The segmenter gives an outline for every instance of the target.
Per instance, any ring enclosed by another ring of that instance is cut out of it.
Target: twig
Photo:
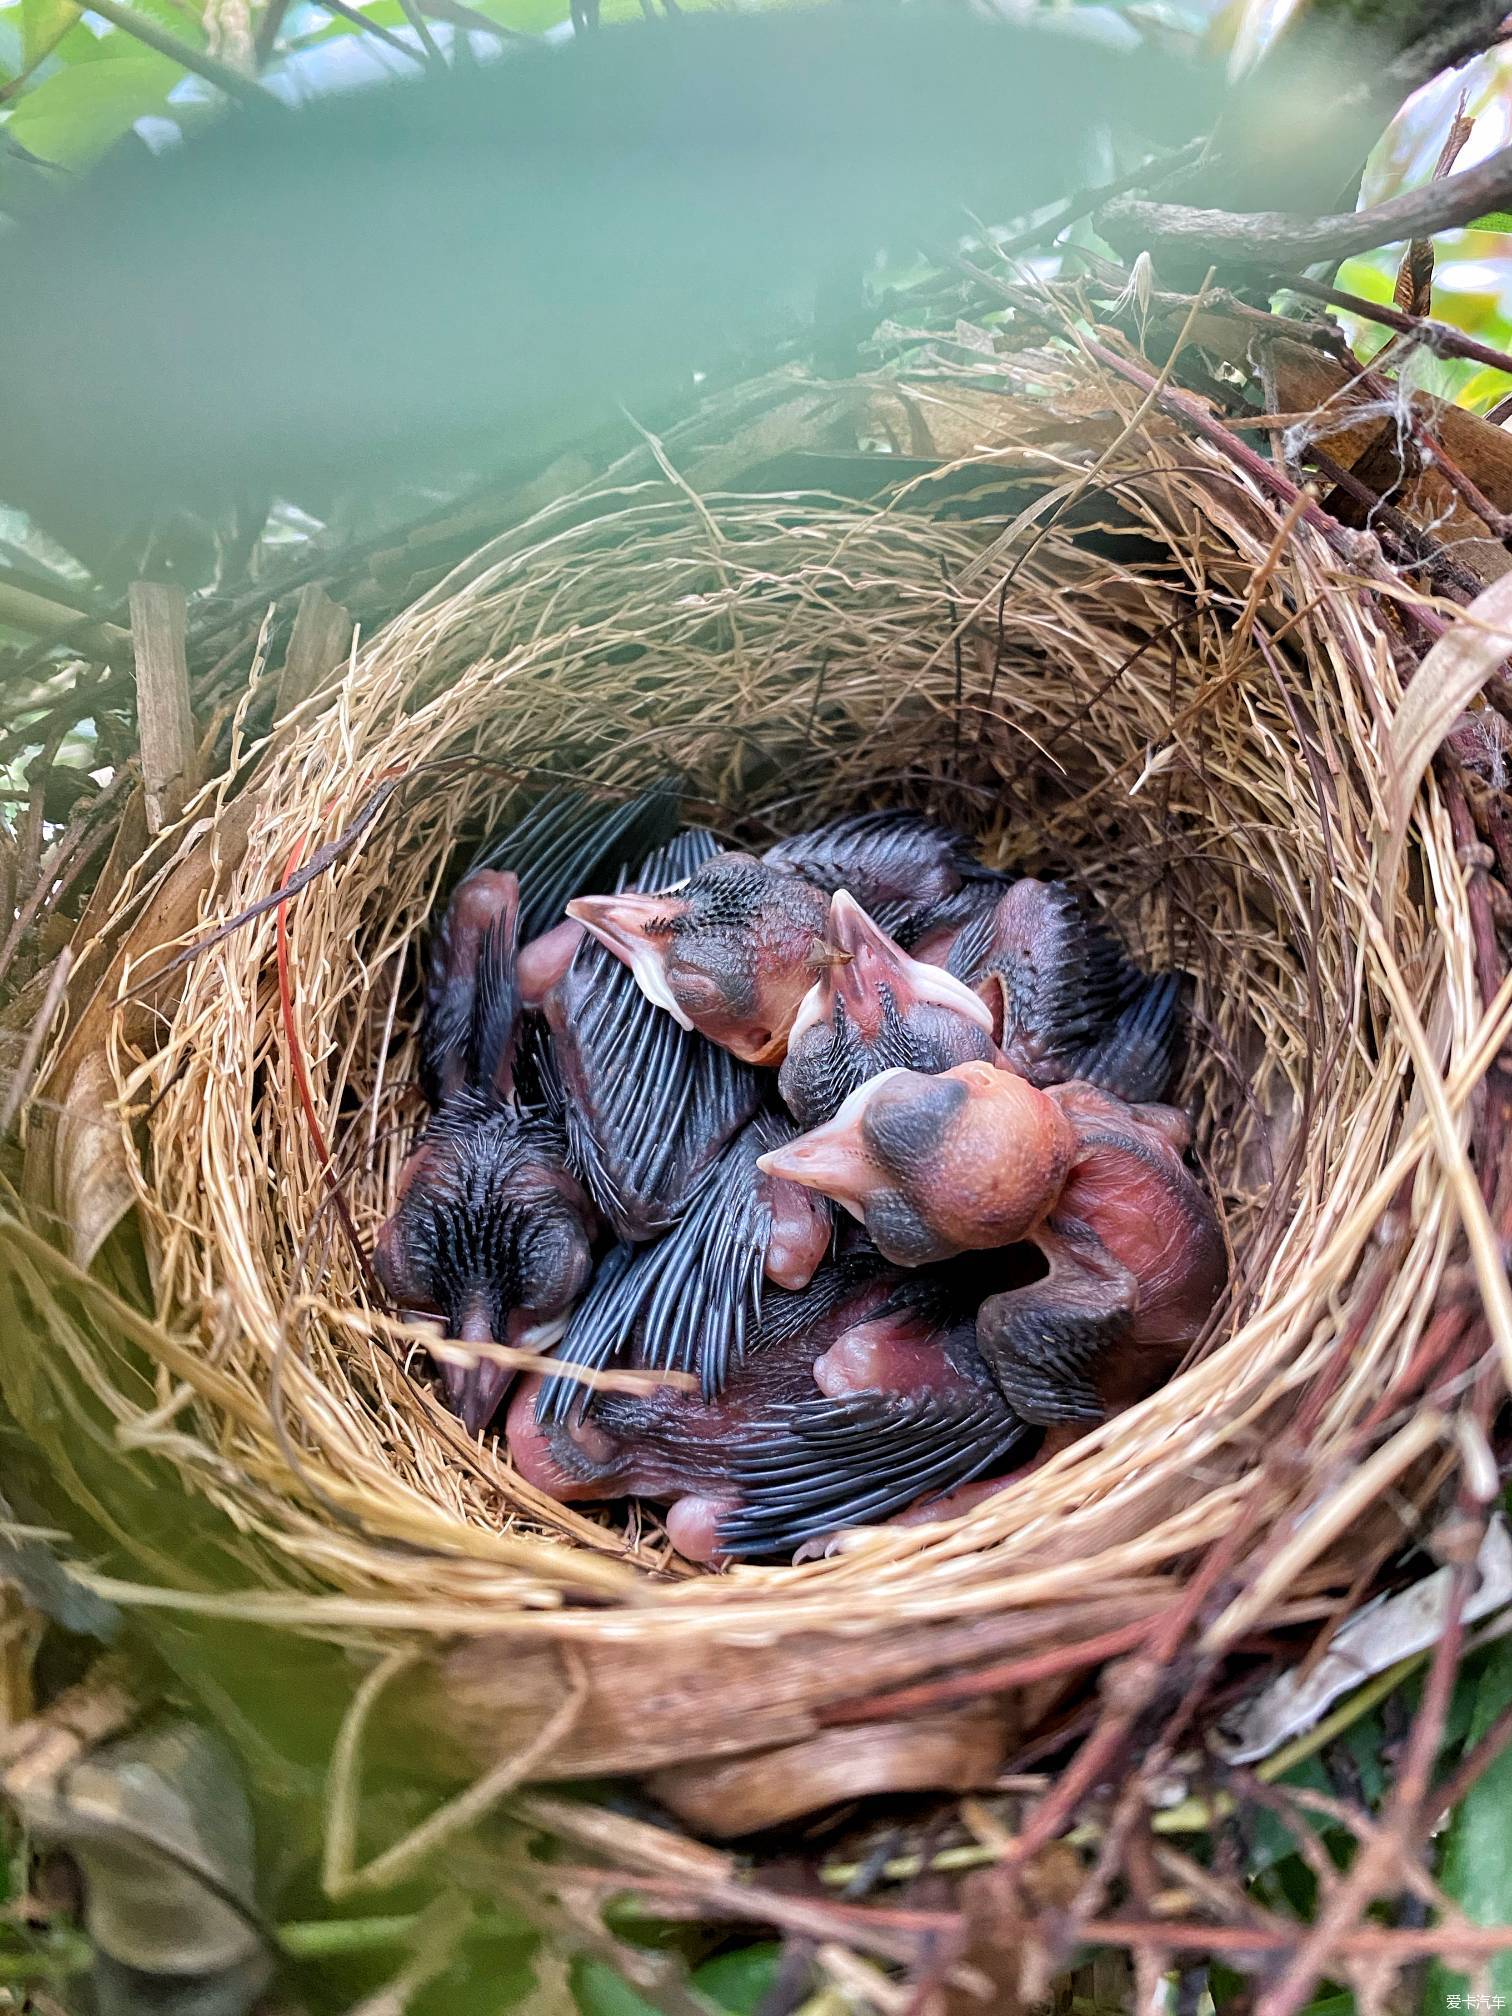
[[[1504,206],[1512,196],[1512,149],[1509,145],[1468,170],[1361,211],[1311,218],[1283,212],[1240,213],[1121,199],[1104,209],[1098,217],[1099,232],[1123,254],[1145,250],[1244,260],[1245,264],[1285,268],[1356,255],[1397,240],[1428,236],[1465,225],[1484,212]]]
[[[1330,484],[1366,511],[1369,529],[1381,528],[1389,537],[1403,565],[1427,571],[1441,587],[1471,601],[1484,585],[1410,518],[1387,502],[1380,492],[1363,482],[1354,472],[1341,466],[1315,443],[1309,445],[1305,457]]]
[[[1465,1753],[1456,1767],[1432,1792],[1423,1807],[1417,1831],[1419,1845],[1425,1845],[1438,1823],[1457,1807],[1483,1775],[1512,1744],[1512,1704],[1508,1704],[1496,1717],[1479,1740]]]
[[[32,1084],[45,1046],[61,1003],[72,964],[72,952],[66,947],[59,953],[48,982],[41,1007],[29,1031],[14,1073],[0,1105],[0,1142],[9,1135]]]
[[[373,793],[339,835],[322,845],[286,882],[194,942],[131,989],[129,999],[150,991],[226,940],[238,930],[286,902],[325,872],[340,855],[359,841],[397,789],[413,771],[382,778]]]
[[[1512,539],[1512,516],[1504,513],[1488,499],[1471,477],[1453,460],[1437,438],[1415,414],[1411,427],[1424,456],[1425,466],[1437,467],[1451,487],[1473,513],[1483,520],[1494,536],[1505,545]]]
[[[401,9],[421,44],[427,62],[431,67],[445,68],[445,59],[416,0],[400,0]]]
[[[190,697],[190,681],[186,648],[187,598],[180,586],[139,581],[131,584],[129,599],[135,666],[138,732],[148,833],[154,838],[177,818],[191,787],[197,746]]]
[[[1187,1921],[1141,1921],[1129,1919],[1091,1920],[1081,1928],[1086,1942],[1122,1946],[1163,1945],[1176,1950],[1232,1954],[1283,1954],[1294,1949],[1310,1928],[1299,1924],[1294,1931],[1253,1926],[1207,1926]],[[1418,1929],[1366,1925],[1340,1934],[1331,1946],[1332,1958],[1383,1957],[1400,1962],[1427,1957],[1459,1958],[1490,1957],[1512,1950],[1512,1927],[1487,1927],[1470,1924]]]
[[[267,0],[254,38],[254,56],[258,68],[265,67],[271,60],[275,52],[279,35],[292,0]]]
[[[423,68],[429,67],[425,52],[404,41],[385,26],[368,18],[355,6],[348,4],[348,0],[322,0],[322,4],[332,12],[351,23],[364,33],[380,41]]]
[[[1159,163],[1149,161],[1121,176],[1067,198],[1036,224],[1029,226],[1012,238],[994,242],[993,248],[1000,257],[1011,258],[1057,235],[1065,226],[1097,211],[1112,199],[1137,189],[1146,189],[1157,186],[1196,161],[1207,143],[1199,138]]]
[[[1407,314],[1396,308],[1299,276],[1276,276],[1289,291],[1334,306],[1395,331],[1441,357],[1452,357],[1484,364],[1512,375],[1512,356],[1439,321]]]
[[[242,103],[278,107],[280,102],[259,83],[213,57],[183,42],[157,25],[154,21],[115,0],[88,0],[89,10],[130,36],[210,83],[226,95]]]

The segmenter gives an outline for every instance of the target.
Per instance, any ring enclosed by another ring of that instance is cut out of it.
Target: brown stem
[[[1307,1930],[1250,1926],[1206,1926],[1190,1922],[1113,1919],[1090,1921],[1081,1929],[1087,1943],[1126,1946],[1155,1945],[1182,1951],[1208,1951],[1219,1954],[1283,1954],[1293,1949]],[[1364,1925],[1338,1936],[1331,1949],[1336,1958],[1382,1958],[1403,1963],[1411,1959],[1436,1956],[1452,1960],[1495,1956],[1512,1950],[1512,1928],[1463,1925],[1417,1929]]]
[[[1505,147],[1470,169],[1360,211],[1312,218],[1281,212],[1240,213],[1159,204],[1132,198],[1120,199],[1100,212],[1097,228],[1123,254],[1166,251],[1204,257],[1237,259],[1275,269],[1352,256],[1398,240],[1429,236],[1461,225],[1512,200],[1512,147]]]
[[[1421,317],[1297,275],[1284,281],[1289,291],[1339,308],[1390,329],[1442,357],[1452,357],[1480,363],[1512,375],[1512,356],[1431,318]]]
[[[1413,433],[1423,451],[1425,463],[1437,467],[1451,487],[1473,512],[1483,520],[1494,536],[1504,544],[1512,540],[1512,516],[1501,512],[1449,455],[1438,438],[1430,432],[1421,420],[1414,416],[1412,424]]]

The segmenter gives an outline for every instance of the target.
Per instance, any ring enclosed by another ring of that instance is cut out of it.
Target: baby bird
[[[845,888],[885,933],[912,951],[922,936],[958,925],[1007,886],[1008,877],[980,865],[963,835],[935,821],[915,813],[883,810],[848,816],[775,843],[762,857],[767,864],[797,876],[832,894]]]
[[[1160,1383],[1199,1334],[1225,1281],[1226,1257],[1215,1208],[1181,1158],[1189,1134],[1185,1116],[1170,1107],[1129,1105],[1084,1082],[1038,1089],[1018,1074],[974,1061],[933,1077],[897,1069],[862,1085],[828,1124],[762,1156],[758,1166],[782,1179],[814,1186],[861,1220],[880,1252],[902,1266],[919,1266],[955,1253],[1029,1241],[1049,1264],[1043,1280],[988,1297],[977,1314],[980,1352],[1008,1403],[1025,1419],[1045,1425],[1095,1420]]]
[[[751,1118],[764,1094],[759,1072],[676,1023],[641,991],[630,969],[571,923],[582,940],[561,978],[545,993],[544,1009],[561,1086],[571,1162],[619,1239],[640,1242],[667,1231],[681,1217],[733,1135]],[[680,834],[646,858],[636,880],[653,889],[689,875],[719,850],[712,834],[694,829]]]
[[[779,1078],[780,1094],[802,1127],[812,1127],[832,1117],[850,1092],[885,1070],[900,1067],[935,1073],[969,1060],[995,1058],[991,1009],[965,985],[942,968],[915,961],[884,933],[844,888],[831,898],[827,930],[828,941],[842,957],[826,968],[798,1007]]]
[[[561,1502],[600,1501],[631,1494],[670,1504],[665,1523],[674,1547],[688,1560],[707,1562],[721,1552],[718,1524],[741,1500],[733,1472],[784,1407],[815,1396],[814,1362],[846,1329],[887,1298],[898,1278],[872,1256],[826,1264],[801,1291],[773,1289],[765,1303],[744,1361],[721,1396],[701,1399],[668,1387],[637,1395],[601,1394],[591,1412],[551,1409],[544,1404],[548,1383],[535,1376],[521,1383],[509,1409],[506,1433],[511,1457],[521,1477]],[[640,1366],[660,1365],[662,1353],[642,1349],[651,1328],[642,1323],[628,1362]]]
[[[875,1307],[861,1310],[812,1367],[820,1395],[780,1401],[741,1443],[729,1467],[740,1501],[717,1525],[718,1549],[728,1555],[787,1554],[851,1525],[879,1523],[915,1507],[927,1516],[930,1503],[1026,1458],[1040,1437],[1005,1400],[979,1350],[972,1311],[939,1273],[905,1278]],[[1017,1256],[1004,1255],[1001,1276],[1008,1281],[1027,1271]]]
[[[758,1159],[792,1134],[785,1116],[764,1109],[732,1140],[680,1223],[661,1240],[636,1250],[624,1248],[606,1259],[568,1329],[558,1356],[563,1362],[600,1369],[627,1360],[642,1338],[642,1362],[656,1369],[697,1371],[705,1402],[716,1398],[743,1357],[761,1316],[764,1281],[795,1291],[808,1283],[828,1249],[832,1230],[829,1206],[799,1186],[761,1172]],[[541,1400],[542,1419],[555,1420],[597,1404],[582,1382],[565,1377],[548,1381]]]
[[[460,884],[432,950],[422,1042],[422,1083],[434,1112],[400,1173],[397,1202],[374,1243],[373,1266],[380,1283],[399,1309],[441,1318],[450,1338],[467,1345],[498,1343],[537,1349],[559,1336],[567,1312],[588,1281],[596,1221],[589,1201],[565,1166],[565,1138],[549,1116],[519,1110],[511,1101],[519,1006],[512,966],[519,890],[511,874],[481,869]],[[443,1391],[471,1434],[487,1428],[509,1383],[509,1371],[481,1357],[469,1368],[442,1363]]]
[[[972,988],[993,1011],[994,1031],[1007,1062],[1037,1087],[1082,1078],[1136,1104],[1159,1100],[1170,1091],[1180,1033],[1180,974],[1147,976],[1134,966],[1104,920],[1066,884],[1025,878],[1012,885],[988,908],[980,909],[957,935],[948,953],[949,970]]]
[[[645,995],[678,1022],[751,1064],[775,1066],[782,1062],[794,1016],[819,971],[840,956],[826,939],[829,897],[808,883],[742,852],[716,853],[679,884],[660,892],[581,897],[567,904],[567,913],[628,966]]]

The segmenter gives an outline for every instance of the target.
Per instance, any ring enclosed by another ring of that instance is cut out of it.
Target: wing
[[[766,1089],[761,1073],[678,1024],[648,999],[623,963],[591,939],[585,939],[559,989],[548,998],[547,1015],[560,1068],[571,1093],[566,1109],[572,1165],[621,1239],[641,1242],[669,1229],[680,1218],[731,1138],[753,1115]],[[715,837],[691,828],[657,850],[642,865],[635,886],[651,890],[683,879],[719,848]]]
[[[731,1477],[742,1491],[742,1507],[720,1523],[720,1551],[738,1555],[784,1554],[842,1527],[884,1520],[923,1497],[933,1497],[982,1477],[1030,1440],[1033,1432],[995,1393],[987,1392],[863,1392],[841,1400],[806,1400],[775,1410],[731,1464]]]
[[[1174,1079],[1182,1031],[1181,996],[1183,975],[1168,971],[1145,981],[1108,1030],[1077,1055],[1073,1074],[1133,1104],[1157,1103],[1166,1096]]]
[[[461,1089],[487,1091],[506,1099],[512,1091],[514,1050],[521,1005],[516,973],[519,915],[514,886],[507,877],[497,876],[474,885],[470,901],[467,878],[461,883],[429,948],[420,1043],[419,1072],[422,1090],[433,1111]]]
[[[562,921],[566,903],[576,895],[614,889],[630,865],[667,841],[678,825],[679,783],[669,778],[626,800],[611,805],[570,790],[553,791],[536,800],[510,829],[485,844],[472,866],[508,868],[517,874],[521,884],[520,937],[525,942]]]
[[[1003,996],[1003,1051],[1011,1065],[1040,1086],[1086,1075],[1084,1065],[1107,1074],[1094,1081],[1126,1098],[1121,1082],[1136,1082],[1158,1069],[1161,1050],[1173,1057],[1177,1031],[1180,977],[1165,974],[1152,981],[1130,961],[1112,929],[1074,890],[1062,883],[1027,880],[1016,883],[993,908],[972,916],[960,934],[950,956],[949,970],[974,988],[995,979]]]
[[[1109,1412],[1098,1390],[1097,1374],[1106,1354],[1128,1338],[1138,1304],[1138,1283],[1086,1225],[1060,1219],[1036,1238],[1050,1261],[1049,1273],[1039,1281],[987,1298],[977,1314],[978,1351],[1008,1403],[1026,1419],[1046,1425],[1101,1421]]]
[[[763,1271],[771,1229],[771,1212],[763,1197],[755,1159],[782,1138],[782,1123],[760,1114],[729,1145],[678,1226],[655,1244],[634,1251],[623,1248],[602,1268],[574,1316],[557,1355],[566,1362],[601,1369],[635,1351],[637,1363],[652,1369],[698,1371],[705,1401],[720,1393],[760,1320]],[[537,1418],[546,1423],[564,1418],[575,1407],[588,1408],[588,1391],[577,1381],[553,1378],[542,1391]]]
[[[763,856],[765,861],[831,892],[846,888],[880,927],[907,949],[924,928],[954,920],[953,901],[964,884],[1007,881],[978,862],[963,835],[925,816],[907,811],[873,811],[846,817],[776,843]]]

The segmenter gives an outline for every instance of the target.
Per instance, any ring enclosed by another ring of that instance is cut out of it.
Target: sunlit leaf
[[[82,63],[51,75],[21,97],[6,127],[7,134],[44,160],[70,166],[80,165],[98,156],[130,130],[139,117],[164,110],[170,92],[186,73],[169,59],[121,37],[109,58]]]
[[[1457,403],[1478,412],[1485,412],[1512,391],[1512,374],[1492,367],[1481,367],[1460,389]]]
[[[24,63],[28,67],[40,61],[78,19],[79,10],[74,0],[21,0],[21,13]]]
[[[1512,233],[1512,212],[1496,210],[1483,214],[1474,220],[1465,228],[1500,233]]]

